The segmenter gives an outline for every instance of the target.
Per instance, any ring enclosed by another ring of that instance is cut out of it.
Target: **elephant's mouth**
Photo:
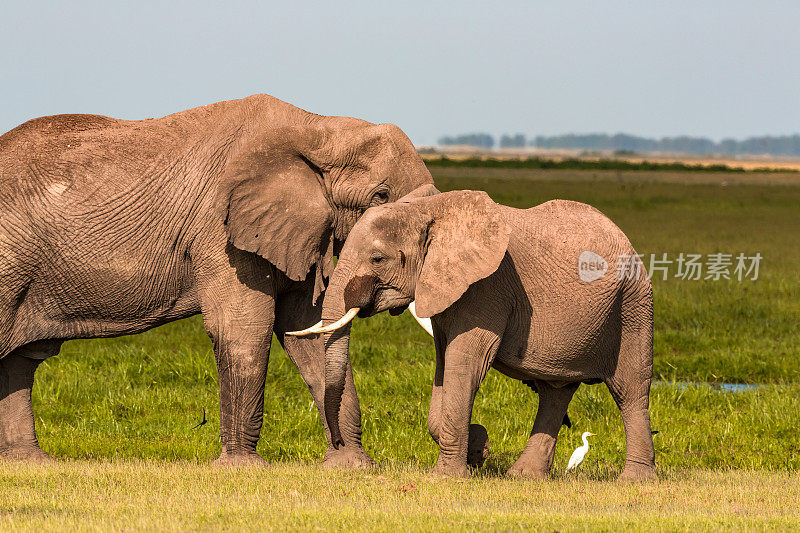
[[[357,315],[360,318],[367,318],[372,316],[375,314],[374,305],[371,301],[367,306],[361,307],[361,308]]]
[[[362,307],[357,316],[361,318],[366,318],[387,310],[393,316],[401,315],[406,309],[413,299],[399,295],[394,295],[388,298],[381,289],[378,289],[375,294],[372,300]]]
[[[408,305],[407,304],[402,306],[396,307],[389,309],[389,312],[391,316],[397,316],[403,313],[408,307]]]

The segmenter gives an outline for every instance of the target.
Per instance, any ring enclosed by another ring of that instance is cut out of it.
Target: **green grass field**
[[[34,399],[40,443],[45,451],[67,462],[52,467],[0,464],[0,528],[27,529],[221,529],[390,529],[412,525],[425,529],[515,529],[535,527],[562,530],[638,526],[643,529],[799,527],[800,394],[800,177],[747,173],[728,176],[683,172],[679,178],[667,172],[512,171],[431,167],[440,189],[485,189],[499,203],[525,208],[556,197],[594,204],[621,226],[641,254],[726,253],[763,256],[757,281],[655,279],[655,384],[651,398],[660,483],[633,487],[614,482],[624,458],[624,438],[620,417],[604,385],[581,386],[570,407],[573,429],[562,428],[551,482],[512,481],[501,476],[522,450],[533,421],[538,398],[524,385],[491,371],[477,397],[472,420],[487,427],[493,450],[485,466],[466,481],[433,480],[424,473],[434,464],[438,451],[427,433],[426,420],[433,369],[433,343],[407,313],[394,319],[386,314],[354,323],[352,357],[363,414],[365,447],[382,466],[378,472],[326,472],[317,467],[325,447],[321,423],[303,381],[277,343],[273,344],[265,396],[265,423],[258,451],[275,466],[266,469],[222,472],[204,464],[219,452],[218,390],[211,346],[198,316],[131,337],[65,343],[60,356],[45,361],[38,371]],[[579,474],[565,478],[561,472],[585,429],[598,434]],[[687,385],[683,382],[760,384],[757,389],[726,393],[711,385]],[[205,409],[210,423],[194,429]]]

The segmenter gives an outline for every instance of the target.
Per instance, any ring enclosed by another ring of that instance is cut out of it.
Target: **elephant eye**
[[[377,203],[385,203],[389,200],[389,195],[388,191],[377,191],[373,196],[373,201]]]
[[[370,259],[371,263],[374,265],[378,265],[382,263],[385,259],[385,257],[379,254],[373,254]]]

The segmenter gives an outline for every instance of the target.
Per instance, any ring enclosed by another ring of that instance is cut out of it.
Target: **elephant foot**
[[[658,477],[654,465],[650,465],[638,463],[626,463],[622,473],[619,478],[619,481],[626,482],[638,482],[657,481]]]
[[[469,478],[469,472],[466,464],[460,465],[453,465],[437,462],[436,466],[430,472],[433,476],[457,478]]]
[[[470,424],[469,429],[468,449],[467,458],[467,465],[472,466],[479,467],[483,465],[489,454],[490,448],[487,430],[482,425],[476,424]]]
[[[323,468],[360,469],[366,469],[373,468],[377,465],[362,447],[348,447],[344,446],[337,449],[330,448],[326,451],[323,463]]]
[[[11,461],[15,461],[35,463],[48,463],[56,461],[43,451],[37,446],[13,446],[3,449],[0,453],[0,460]]]
[[[550,470],[528,464],[520,464],[517,462],[506,472],[506,476],[514,478],[537,479],[548,479],[550,475]]]
[[[241,466],[246,467],[259,467],[268,466],[268,462],[254,451],[244,452],[227,452],[223,451],[219,457],[211,464],[218,467],[237,467]]]

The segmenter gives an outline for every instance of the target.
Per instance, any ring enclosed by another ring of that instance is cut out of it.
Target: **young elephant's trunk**
[[[324,407],[326,419],[331,435],[331,443],[335,449],[344,444],[341,434],[339,422],[339,414],[346,378],[347,368],[349,360],[349,348],[350,326],[349,324],[325,336],[326,355],[325,370],[325,384]]]
[[[335,449],[343,444],[339,421],[339,413],[347,375],[347,368],[349,364],[349,346],[351,326],[349,323],[332,332],[324,334],[325,358],[325,381],[324,408],[326,420],[331,436],[331,443]],[[340,261],[329,286],[323,305],[323,326],[327,326],[343,317],[348,310],[345,307],[342,283],[339,281],[348,277],[342,276],[344,268]]]

